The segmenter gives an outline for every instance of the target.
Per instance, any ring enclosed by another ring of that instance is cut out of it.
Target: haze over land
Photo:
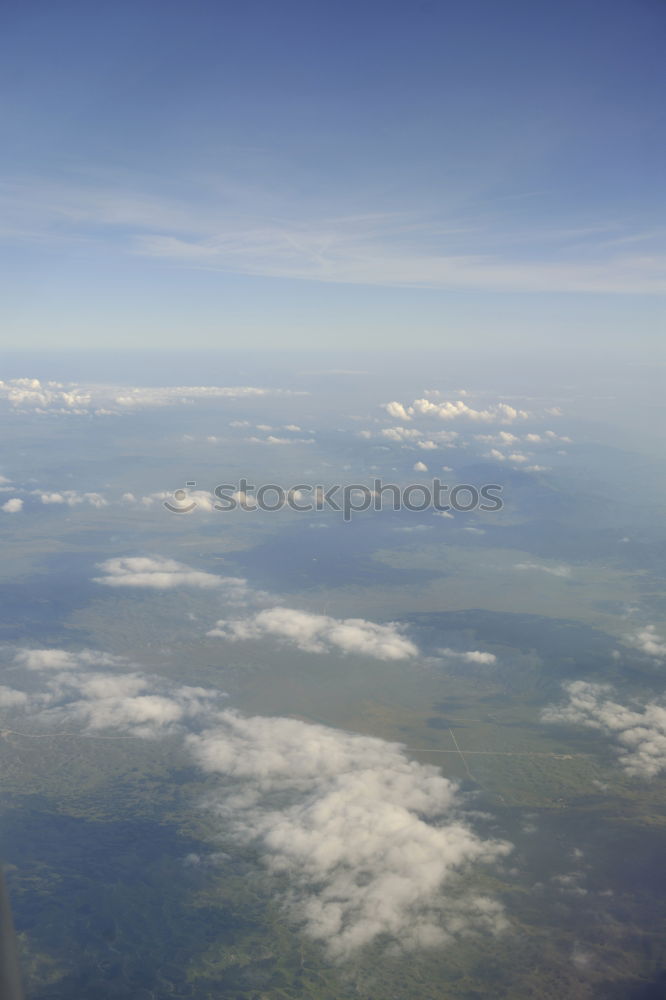
[[[663,5],[652,0],[448,3],[156,0],[46,4],[30,0],[8,10],[2,26],[3,160],[1,169],[0,562],[0,838],[30,1000],[529,1000],[647,1000],[665,993],[666,638],[664,420]]]

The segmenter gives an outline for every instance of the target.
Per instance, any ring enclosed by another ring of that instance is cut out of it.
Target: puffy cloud
[[[425,463],[421,461],[417,461],[413,467],[413,471],[422,472],[428,472],[428,467]]]
[[[407,421],[411,419],[411,414],[405,409],[404,405],[396,401],[393,401],[386,404],[384,408],[391,417]]]
[[[258,845],[268,870],[290,879],[284,902],[288,913],[313,938],[324,943],[333,959],[343,959],[380,937],[403,947],[442,946],[470,933],[499,933],[507,923],[500,903],[469,886],[476,865],[497,863],[512,849],[506,842],[482,837],[473,828],[456,784],[442,777],[436,768],[408,760],[401,745],[287,718],[246,717],[218,706],[222,692],[182,685],[137,670],[124,659],[93,650],[23,649],[14,658],[15,671],[33,670],[29,691],[0,686],[0,708],[26,713],[46,732],[66,731],[68,735],[154,739],[165,735],[181,739],[198,767],[218,777],[222,787],[205,800],[223,819],[225,837]],[[35,692],[35,673],[42,687]]]
[[[186,498],[179,502],[175,500],[174,493],[167,491],[158,491],[148,495],[138,496],[131,492],[126,492],[117,497],[109,498],[98,492],[81,492],[74,490],[53,490],[35,489],[30,491],[30,495],[38,497],[43,505],[54,507],[73,507],[88,505],[98,509],[118,505],[124,506],[131,505],[149,509],[159,502],[168,502],[172,508],[187,508],[194,502],[193,510],[212,512],[215,508],[216,498],[212,492],[201,490],[182,491]]]
[[[466,662],[480,664],[491,665],[497,663],[497,658],[495,654],[478,650],[464,651],[457,651],[450,648],[442,648],[437,651],[440,655],[452,658],[460,659]]]
[[[521,571],[536,571],[562,578],[570,577],[572,572],[571,567],[565,565],[549,566],[531,562],[514,563],[514,569]]]
[[[497,448],[493,448],[483,456],[500,462],[508,461],[514,463],[517,465],[521,465],[529,461],[529,457],[524,454],[519,452],[511,452],[508,456],[503,453]]]
[[[520,441],[520,437],[506,431],[500,431],[495,434],[482,434],[474,435],[475,440],[491,444],[507,446],[514,445]],[[566,436],[558,436],[554,432],[549,430],[544,432],[543,434],[531,432],[524,435],[523,440],[530,444],[538,444],[549,445],[556,441],[568,443],[571,443],[571,438]]]
[[[101,508],[107,506],[108,502],[101,494],[94,492],[79,493],[73,490],[69,490],[49,492],[43,492],[39,490],[34,490],[32,494],[39,495],[42,503],[46,505],[53,504],[65,504],[71,507],[83,504],[88,504],[97,508]]]
[[[424,438],[423,432],[419,429],[401,426],[382,428],[379,432],[380,436],[389,440],[405,444],[413,444],[422,449],[431,450],[441,445],[449,445],[459,436],[457,431],[428,431],[427,439]],[[361,432],[361,436],[372,437],[371,431]]]
[[[390,416],[407,422],[417,416],[433,417],[446,421],[463,418],[476,422],[493,423],[491,422],[510,423],[518,419],[526,419],[529,415],[526,411],[517,409],[505,403],[500,403],[483,410],[478,410],[471,407],[461,399],[450,401],[434,402],[426,398],[415,399],[408,407],[394,400],[384,405],[384,408]]]
[[[26,669],[42,676],[42,688],[35,692],[33,683],[29,692],[5,687],[0,689],[0,707],[18,708],[30,713],[40,724],[49,727],[75,726],[81,734],[103,731],[114,731],[139,738],[154,738],[169,732],[181,731],[184,724],[200,716],[211,716],[221,692],[184,685],[176,685],[165,679],[134,670],[127,672],[126,668],[131,666],[126,659],[94,650],[75,652],[58,649],[22,649],[15,654],[14,663],[16,670]]]
[[[420,437],[421,432],[416,429],[399,426],[395,427],[383,428],[380,432],[381,436],[397,442],[403,442],[412,440]]]
[[[219,714],[217,727],[187,738],[188,747],[203,770],[223,777],[224,783],[216,808],[228,831],[244,841],[258,843],[267,868],[290,877],[289,908],[309,936],[324,943],[333,959],[343,959],[382,936],[405,947],[440,946],[472,931],[498,932],[507,925],[500,905],[493,899],[460,886],[459,875],[475,864],[497,861],[511,850],[507,843],[478,837],[466,820],[456,786],[433,768],[406,759],[400,745],[286,718],[245,717],[230,710]]]
[[[501,431],[496,434],[473,435],[475,439],[486,443],[495,443],[503,445],[512,445],[519,441],[519,437],[507,431]],[[527,435],[528,440],[531,435]]]
[[[207,572],[194,569],[184,564],[171,559],[159,557],[122,557],[106,560],[98,566],[106,575],[94,578],[95,582],[114,587],[144,587],[163,590],[181,587],[192,587],[206,589],[219,588],[223,587],[231,591],[237,591],[239,596],[244,596],[249,589],[245,578],[223,577]]]
[[[645,627],[625,637],[625,641],[630,645],[644,653],[656,659],[662,659],[666,658],[666,642],[657,633],[654,625],[646,625]]]
[[[0,398],[5,398],[14,408],[27,409],[43,412],[48,409],[54,409],[60,412],[83,413],[89,412],[92,399],[90,392],[73,384],[67,385],[52,381],[44,383],[34,378],[16,378],[6,381],[0,380]]]
[[[6,513],[16,513],[22,510],[24,501],[22,499],[14,497],[9,499],[3,504],[1,509]]]
[[[27,693],[20,690],[13,689],[0,684],[0,709],[24,707],[29,703],[29,697]]]
[[[41,501],[44,504],[62,504],[66,503],[64,493],[54,492],[40,493]]]
[[[592,683],[579,680],[565,684],[564,689],[568,696],[568,701],[562,705],[547,707],[542,713],[542,720],[549,723],[561,723],[580,725],[598,730],[611,737],[619,744],[619,760],[624,770],[630,775],[640,777],[653,777],[666,768],[666,706],[656,701],[626,706],[611,699],[613,688],[607,685]]]
[[[89,730],[119,729],[137,737],[149,738],[160,735],[191,718],[210,711],[211,701],[217,694],[202,688],[183,686],[168,688],[166,693],[154,693],[155,680],[137,674],[111,678],[105,675],[94,675],[84,678],[74,678],[73,683],[63,678],[63,688],[72,690],[79,696],[62,708],[53,708],[42,714],[52,721],[62,718],[82,723]]]
[[[59,649],[49,648],[38,648],[36,649],[22,649],[16,654],[15,662],[32,671],[55,670],[73,670],[83,666],[95,666],[112,667],[127,662],[121,658],[95,650],[85,650],[75,653]]]
[[[369,656],[383,660],[395,660],[408,658],[418,654],[417,646],[400,633],[398,624],[392,623],[383,625],[356,618],[340,619],[290,608],[270,608],[258,612],[248,618],[230,621],[220,620],[207,635],[235,641],[269,637],[292,643],[302,650],[317,653],[336,651]]]

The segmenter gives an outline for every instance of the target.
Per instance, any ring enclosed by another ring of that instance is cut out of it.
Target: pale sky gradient
[[[464,5],[442,2],[229,2],[214,0],[44,4],[32,0],[5,13],[2,61],[4,155],[0,173],[4,347],[160,347],[168,348],[489,346],[549,343],[622,346],[650,355],[662,338],[666,284],[663,180],[666,7],[655,0],[480,1]]]

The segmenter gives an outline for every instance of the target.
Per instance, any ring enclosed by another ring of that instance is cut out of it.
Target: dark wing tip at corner
[[[23,1000],[23,993],[18,956],[17,944],[8,892],[4,874],[0,865],[0,1000]]]

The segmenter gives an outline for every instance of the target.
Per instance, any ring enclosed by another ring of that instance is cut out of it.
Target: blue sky
[[[486,348],[552,344],[631,345],[653,352],[664,328],[664,120],[666,7],[658,0],[564,0],[558,3],[482,0],[464,5],[444,2],[153,2],[13,4],[5,16],[2,67],[4,156],[1,171],[4,343],[10,347],[432,347],[465,344]]]

